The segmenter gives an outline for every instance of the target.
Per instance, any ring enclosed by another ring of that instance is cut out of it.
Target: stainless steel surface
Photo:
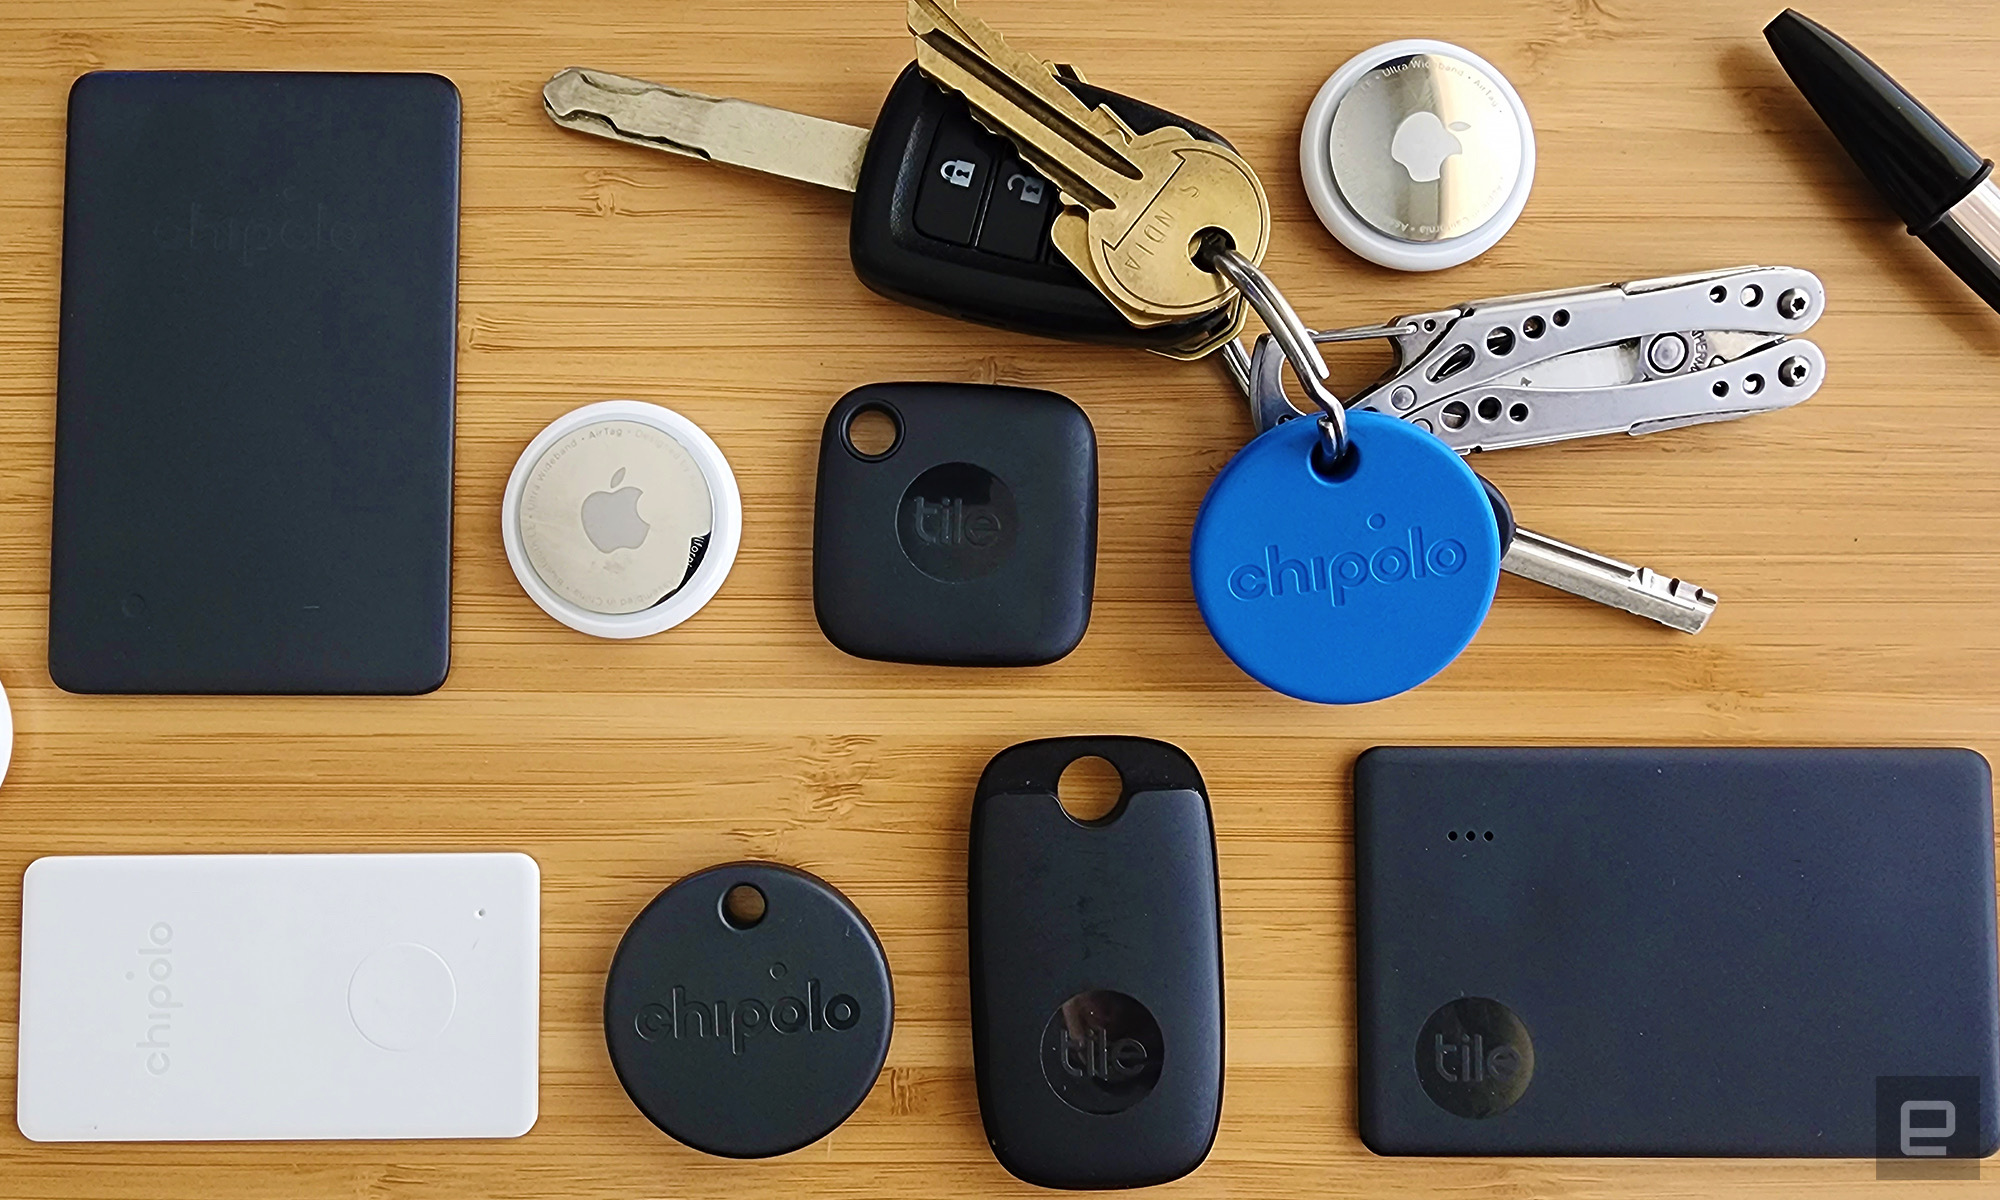
[[[1700,633],[1712,615],[1720,598],[1696,585],[1573,546],[1524,528],[1519,528],[1500,565],[1507,572],[1643,617],[1689,634]]]
[[[1613,433],[1640,434],[1774,411],[1810,398],[1825,376],[1825,361],[1817,346],[1796,336],[1815,322],[1826,304],[1819,280],[1806,271],[1780,267],[1746,267],[1653,280],[1495,299],[1397,319],[1392,370],[1351,399],[1350,406],[1389,413],[1429,429],[1462,452],[1505,449]],[[1355,330],[1316,333],[1318,340],[1351,337]],[[1252,388],[1263,387],[1264,375],[1252,369]]]
[[[1501,210],[1522,173],[1523,147],[1515,113],[1494,81],[1480,68],[1448,54],[1426,53],[1386,61],[1361,77],[1338,103],[1327,140],[1333,176],[1342,199],[1362,220],[1386,236],[1425,244],[1461,236],[1477,230]]]
[[[1578,438],[1616,434],[1641,435],[1707,423],[1734,420],[1787,407],[1810,397],[1824,373],[1824,359],[1812,343],[1786,342],[1757,351],[1717,368],[1654,379],[1639,379],[1607,386],[1576,388],[1548,388],[1527,377],[1526,386],[1488,386],[1434,406],[1437,435],[1462,453],[1518,448]]]
[[[1283,371],[1287,361],[1273,335],[1267,333],[1259,336],[1243,370],[1239,373],[1234,362],[1226,359],[1225,366],[1248,400],[1254,427],[1259,434],[1290,418],[1309,415],[1293,405],[1283,389]],[[1310,339],[1315,345],[1333,342],[1394,338],[1410,331],[1411,326],[1389,325],[1311,332]],[[1237,353],[1242,353],[1240,338],[1235,344]]]
[[[1220,345],[1219,354],[1221,365],[1239,391],[1251,405],[1250,413],[1254,429],[1261,433],[1264,427],[1258,418],[1250,378],[1251,358],[1239,335]]]
[[[1947,212],[1944,218],[1953,222],[1975,243],[1984,250],[1990,268],[2000,274],[2000,189],[1990,175]]]
[[[519,516],[523,547],[537,576],[564,599],[588,611],[610,616],[651,608],[682,587],[692,572],[696,548],[705,545],[713,527],[713,498],[709,482],[694,457],[669,434],[653,425],[627,420],[607,420],[584,426],[549,446],[533,465],[521,495]]]
[[[1656,370],[1667,373],[1676,371],[1685,364],[1688,354],[1687,340],[1678,334],[1669,333],[1656,337],[1649,347],[1647,356],[1649,362]]]
[[[562,127],[620,141],[852,192],[856,187],[870,130],[735,99],[713,97],[594,70],[572,67],[557,74],[543,88],[544,108],[551,120]]]
[[[1348,442],[1345,407],[1326,385],[1330,370],[1315,343],[1314,336],[1290,304],[1255,263],[1234,249],[1226,247],[1209,252],[1208,260],[1217,272],[1232,283],[1271,331],[1258,339],[1260,347],[1275,344],[1319,411],[1320,428],[1329,454],[1334,461],[1345,454]],[[1250,391],[1254,417],[1258,414],[1256,394]],[[1238,381],[1248,385],[1251,381],[1247,374]],[[1277,386],[1282,400],[1282,381]]]

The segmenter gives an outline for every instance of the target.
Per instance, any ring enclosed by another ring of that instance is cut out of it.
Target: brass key
[[[1232,298],[1233,284],[1193,262],[1197,239],[1208,230],[1221,230],[1251,264],[1261,261],[1269,236],[1269,206],[1257,176],[1237,154],[1171,127],[1138,136],[1107,108],[1088,108],[1059,82],[1048,63],[1011,47],[985,23],[961,13],[953,0],[909,0],[909,26],[916,40],[918,67],[941,85],[964,94],[972,107],[1014,143],[1024,159],[1056,184],[1066,202],[1085,211],[1058,215],[1053,239],[1059,250],[1135,325],[1145,326],[1213,310]]]

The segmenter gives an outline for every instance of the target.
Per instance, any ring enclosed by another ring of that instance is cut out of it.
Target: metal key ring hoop
[[[1317,346],[1312,332],[1263,271],[1232,246],[1212,244],[1203,250],[1209,266],[1236,286],[1269,329],[1308,397],[1322,410],[1319,425],[1331,462],[1340,460],[1349,446],[1344,407],[1324,383],[1331,372]]]

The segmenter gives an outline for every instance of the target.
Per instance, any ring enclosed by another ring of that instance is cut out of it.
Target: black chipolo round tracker
[[[893,1019],[893,989],[883,949],[866,919],[837,889],[807,872],[771,863],[738,861],[690,874],[658,895],[631,924],[614,956],[604,996],[607,1046],[620,1082],[643,1114],[668,1134],[696,1150],[725,1157],[757,1159],[805,1147],[836,1129],[868,1095],[885,1061]]]

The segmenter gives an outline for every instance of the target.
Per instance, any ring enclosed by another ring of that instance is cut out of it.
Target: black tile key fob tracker
[[[1074,1189],[1146,1186],[1180,1178],[1204,1161],[1217,1129],[1222,1091],[1224,1022],[1218,885],[1211,817],[1204,785],[1193,760],[1172,744],[1135,737],[1041,739],[1011,747],[991,759],[979,783],[971,820],[969,887],[971,1013],[979,1105],[990,1145],[1004,1168],[1032,1185]],[[1058,778],[1074,760],[1088,756],[1104,757],[1122,776],[1122,797],[1107,815],[1087,822],[1071,818],[1056,796]]]
[[[614,955],[603,1000],[607,1047],[618,1078],[642,1113],[665,1132],[694,1149],[722,1157],[757,1158],[787,1153],[813,1143],[837,1128],[870,1093],[886,1057],[893,1017],[892,984],[883,949],[863,915],[829,883],[801,870],[765,862],[736,862],[706,869],[682,879],[658,895],[634,920]]]
[[[832,644],[857,657],[900,662],[972,666],[1036,665],[1062,658],[1080,641],[1088,622],[1094,581],[1097,488],[1095,434],[1083,409],[1057,393],[1012,387],[940,383],[893,383],[862,386],[835,403],[824,426],[818,467],[813,572],[815,613]],[[887,447],[868,454],[853,441],[856,420],[871,411],[886,416],[896,431]]]

